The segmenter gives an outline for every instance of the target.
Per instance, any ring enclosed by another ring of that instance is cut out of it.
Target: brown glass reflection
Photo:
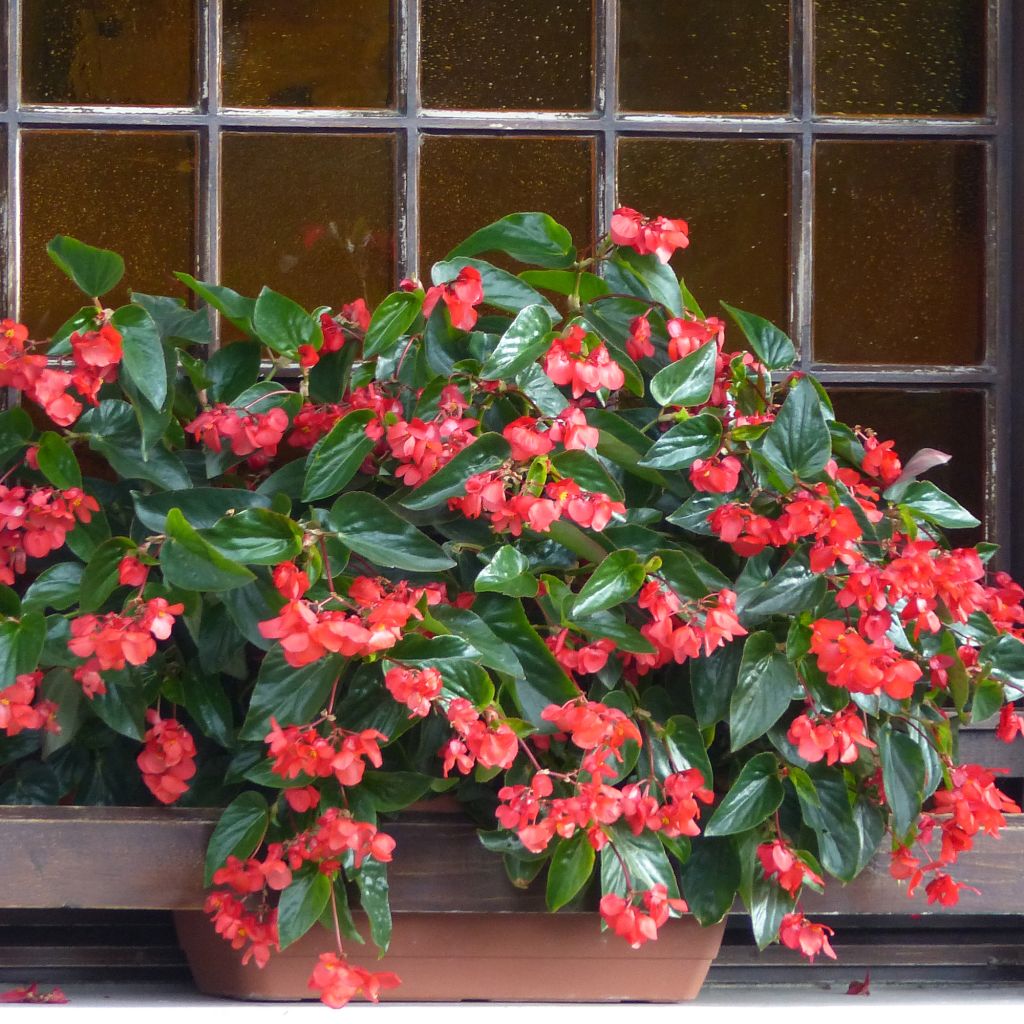
[[[26,103],[193,106],[197,95],[197,44],[198,0],[33,0],[22,4],[22,100]]]
[[[395,284],[394,174],[395,160],[393,136],[382,134],[289,133],[224,133],[222,154],[221,281],[244,294],[255,295],[264,283],[310,308],[323,304],[336,307],[361,295],[372,303],[380,300]]]
[[[449,109],[585,111],[593,108],[595,45],[594,0],[506,0],[422,0],[420,24],[421,59],[420,72],[422,106]]]
[[[919,142],[819,142],[815,148],[814,283],[814,343],[816,359],[836,363],[975,364],[984,359],[985,223],[985,147],[982,143],[926,140]]]
[[[183,294],[183,289],[172,275],[173,270],[196,271],[196,136],[190,132],[133,132],[28,130],[22,132],[22,264],[21,315],[38,338],[50,334],[81,305],[84,298],[50,260],[44,248],[53,235],[64,234],[121,253],[127,269],[123,281],[104,301],[111,306],[126,301],[129,289],[158,294]]]
[[[785,113],[790,108],[790,0],[620,0],[619,90],[621,110],[682,113]]]
[[[786,328],[789,320],[789,169],[791,145],[787,142],[755,140],[667,140],[621,139],[618,144],[618,203],[652,214],[688,220],[692,245],[676,254],[671,263],[709,315],[720,314],[718,299],[757,313]]]
[[[394,105],[394,46],[392,0],[362,0],[358,3],[317,0],[225,0],[223,18],[223,101],[227,106],[284,107],[387,108]]]
[[[578,248],[593,242],[595,171],[594,139],[587,137],[573,137],[429,135],[422,139],[420,161],[420,271],[426,278],[432,265],[472,232],[512,212],[534,210],[547,211],[570,231]]]
[[[908,116],[981,114],[985,106],[985,43],[988,0],[834,0],[815,0],[816,108],[819,113],[834,114]]]
[[[952,456],[951,462],[926,472],[923,477],[949,493],[980,519],[985,519],[986,464],[991,446],[987,440],[985,420],[985,393],[978,390],[923,390],[866,388],[850,388],[834,385],[829,387],[837,418],[848,425],[873,428],[882,440],[893,439],[904,463],[921,448],[935,448]],[[968,534],[957,531],[953,536],[958,544],[965,542]]]

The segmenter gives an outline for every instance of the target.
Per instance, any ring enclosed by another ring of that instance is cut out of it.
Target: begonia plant
[[[226,338],[211,352],[211,319],[178,299],[137,293],[115,311],[101,302],[125,271],[116,254],[58,236],[49,254],[91,300],[43,345],[11,319],[0,325],[0,382],[23,400],[0,416],[0,799],[9,803],[146,803],[225,807],[207,854],[208,911],[222,936],[258,965],[320,923],[328,930],[309,984],[332,1007],[398,982],[345,959],[358,900],[378,948],[388,947],[388,816],[432,794],[454,794],[481,823],[480,837],[518,883],[541,876],[550,910],[593,903],[607,927],[637,948],[681,912],[714,923],[742,899],[761,947],[776,939],[808,956],[831,955],[830,929],[803,916],[800,891],[849,882],[884,848],[895,876],[940,905],[956,903],[962,887],[950,870],[980,832],[996,835],[1016,806],[996,788],[993,771],[958,760],[958,725],[999,716],[998,736],[1009,742],[1022,729],[1024,590],[988,566],[994,547],[951,545],[943,532],[979,526],[976,518],[922,476],[945,457],[929,449],[906,460],[868,427],[837,422],[827,391],[799,368],[791,339],[764,318],[723,304],[725,320],[706,314],[667,263],[688,241],[687,223],[618,209],[607,237],[585,252],[546,214],[514,214],[480,230],[433,267],[429,287],[407,279],[372,311],[363,300],[310,312],[268,287],[253,299],[182,273],[176,277],[219,315]]]

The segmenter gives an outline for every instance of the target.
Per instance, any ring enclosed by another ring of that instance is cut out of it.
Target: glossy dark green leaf
[[[649,889],[656,885],[665,885],[670,898],[678,898],[679,892],[676,877],[663,846],[654,832],[646,831],[634,836],[629,828],[620,822],[608,828],[610,843],[601,851],[601,884],[602,894],[612,892],[625,895],[627,887],[620,860],[624,861],[634,890]]]
[[[1008,634],[1003,634],[985,644],[982,651],[982,659],[988,662],[992,674],[1008,684],[1024,688],[1024,642],[1017,638]]]
[[[228,403],[232,402],[241,394],[257,382],[259,375],[261,348],[258,342],[238,341],[220,349],[211,355],[207,363],[207,372],[211,380],[210,396],[213,401]]]
[[[877,737],[886,797],[891,810],[893,834],[896,839],[901,841],[906,838],[920,813],[923,796],[925,777],[924,759],[916,743],[904,733],[897,732],[887,723],[879,728]]]
[[[391,942],[392,925],[387,874],[387,865],[372,858],[367,859],[356,873],[356,879],[360,894],[360,903],[368,918],[372,939],[382,955],[386,952]]]
[[[486,433],[457,454],[454,458],[401,501],[404,507],[417,511],[433,507],[451,498],[464,495],[466,480],[471,476],[495,469],[510,457],[511,448],[505,438],[496,433]]]
[[[212,341],[212,333],[209,318],[206,311],[190,309],[181,298],[152,295],[131,291],[131,301],[146,310],[157,326],[163,340],[173,344],[206,346]]]
[[[827,585],[825,578],[819,573],[815,573],[810,569],[805,551],[792,556],[775,575],[760,583],[739,592],[736,608],[742,622],[749,623],[771,615],[792,615],[815,609],[825,596]]]
[[[806,773],[814,788],[814,800],[798,790],[804,821],[816,832],[818,843],[818,855],[824,869],[843,882],[851,881],[858,871],[861,841],[857,825],[854,820],[849,791],[842,771],[813,764]]]
[[[114,537],[107,540],[97,547],[90,558],[81,577],[80,607],[83,612],[95,612],[105,603],[107,599],[119,585],[119,566],[122,559],[131,551],[135,550],[134,542],[124,537]]]
[[[431,779],[416,772],[400,771],[377,771],[371,770],[365,772],[358,786],[372,797],[379,813],[389,813],[403,810],[411,804],[424,797],[430,789]]]
[[[410,523],[403,519],[381,500],[365,492],[356,491],[342,495],[333,505],[328,518],[329,526],[347,547],[379,566],[397,568],[412,572],[431,572],[450,568],[456,564],[438,545]]]
[[[680,870],[683,894],[695,918],[704,926],[720,920],[731,910],[741,881],[741,868],[735,845],[731,840],[697,837],[692,841],[691,854]]]
[[[640,462],[641,466],[664,470],[688,469],[696,459],[706,459],[717,452],[721,444],[722,424],[719,418],[709,413],[704,413],[675,425],[659,437]]]
[[[654,400],[663,407],[672,406],[690,407],[706,403],[710,397],[714,382],[718,350],[714,342],[708,342],[682,359],[671,363],[655,374],[650,383],[650,393]]]
[[[242,564],[276,565],[295,558],[302,552],[303,530],[287,516],[262,508],[249,508],[224,517],[211,527],[202,531],[202,538],[224,556]]]
[[[684,715],[674,715],[667,720],[663,737],[651,740],[656,772],[662,779],[669,774],[696,767],[703,774],[705,788],[711,789],[714,779],[713,770],[701,731],[694,719]]]
[[[60,435],[50,430],[42,434],[39,440],[37,451],[38,467],[45,477],[56,487],[63,490],[82,487],[82,478],[79,466],[72,449]]]
[[[246,335],[251,337],[256,333],[253,323],[255,300],[241,295],[229,288],[222,286],[199,281],[187,273],[175,272],[174,276],[208,304],[226,317],[226,319]]]
[[[906,488],[899,504],[909,509],[915,516],[932,523],[944,529],[972,528],[980,525],[980,521],[954,499],[930,482],[924,481],[915,481]]]
[[[277,922],[278,926],[279,947],[282,951],[303,936],[317,923],[328,904],[331,893],[331,883],[327,876],[317,871],[297,875],[281,893],[278,902]]]
[[[831,456],[831,438],[817,392],[808,378],[802,378],[793,385],[775,420],[765,435],[759,452],[781,476],[788,485],[794,480],[809,480],[824,470]]]
[[[449,636],[428,638],[416,635],[408,637],[400,644],[388,652],[388,658],[416,668],[433,668],[441,674],[444,689],[449,696],[463,697],[477,706],[486,706],[493,701],[495,692],[493,684],[485,670],[471,657],[476,652],[457,637]]]
[[[548,334],[551,329],[551,319],[542,306],[532,305],[520,311],[500,339],[497,345],[487,358],[478,375],[484,380],[510,379],[545,353],[549,347]]]
[[[763,950],[778,938],[779,929],[784,916],[795,909],[796,900],[776,883],[756,874],[755,868],[750,905],[751,926],[758,949]]]
[[[1003,686],[993,678],[978,683],[974,690],[973,698],[971,704],[971,720],[978,723],[986,721],[998,713],[1004,702],[1005,698]]]
[[[570,614],[572,618],[585,617],[616,606],[632,597],[642,586],[647,574],[644,563],[640,562],[635,552],[627,548],[612,553],[596,568],[573,602]]]
[[[778,772],[778,761],[772,753],[764,752],[751,758],[744,766],[705,828],[705,836],[722,836],[736,834],[758,826],[777,810],[783,799],[783,787]]]
[[[571,270],[527,270],[519,273],[518,277],[532,287],[567,296],[571,295],[578,290],[578,297],[583,302],[590,302],[599,296],[607,295],[610,290],[606,282],[601,278],[589,272],[577,273]]]
[[[173,508],[178,508],[190,524],[197,529],[205,529],[211,527],[232,510],[240,510],[250,508],[270,508],[271,502],[270,497],[252,491],[235,488],[196,487],[175,491],[161,492],[145,495],[139,492],[132,492],[136,517],[147,529],[158,534],[166,532],[167,513]]]
[[[522,675],[522,668],[512,649],[498,637],[487,623],[472,611],[442,604],[429,609],[428,614],[431,620],[453,635],[460,637],[471,645],[479,654],[483,664],[508,675]],[[435,632],[442,631],[427,625]]]
[[[732,582],[713,566],[694,548],[687,546],[682,546],[675,548],[659,548],[655,554],[663,561],[658,573],[677,595],[697,601],[712,592],[732,587]]]
[[[613,257],[605,266],[605,277],[612,292],[619,292],[646,297],[662,305],[673,316],[681,316],[683,312],[682,297],[678,282],[670,266],[662,263],[655,254],[641,255],[631,248],[619,247]]]
[[[559,841],[556,847],[548,871],[546,893],[546,903],[550,911],[556,911],[571,901],[583,888],[591,877],[595,861],[595,853],[584,831],[578,831],[571,839]]]
[[[567,450],[551,457],[552,464],[562,476],[574,480],[583,490],[603,494],[616,501],[623,501],[623,492],[620,486],[609,474],[597,458],[583,450]]]
[[[254,578],[250,570],[223,555],[193,528],[178,509],[172,508],[166,516],[166,531],[169,537],[160,547],[160,562],[166,582],[186,590],[203,591],[223,591],[244,585]]]
[[[530,560],[512,545],[504,545],[495,554],[491,560],[478,574],[474,583],[474,590],[479,593],[486,592],[500,593],[512,597],[535,597],[538,591],[538,581],[529,570]]]
[[[761,363],[769,369],[788,369],[796,359],[797,353],[794,344],[785,333],[769,321],[761,317],[721,302],[721,304],[737,324],[749,342],[753,351]]]
[[[234,729],[231,705],[222,677],[207,675],[197,671],[186,671],[183,675],[181,681],[185,707],[204,733],[225,748],[232,747]]]
[[[147,311],[137,304],[120,307],[113,315],[112,322],[122,335],[122,370],[151,405],[158,410],[164,406],[168,395],[168,378],[159,328]]]
[[[414,323],[421,310],[423,298],[419,293],[398,291],[388,295],[374,311],[363,343],[363,353],[366,359],[389,351]]]
[[[205,861],[205,886],[212,884],[213,873],[226,863],[228,856],[234,856],[243,859],[252,855],[261,844],[269,823],[269,808],[264,797],[257,792],[247,791],[232,801],[224,811],[215,827],[208,846]]]
[[[94,695],[89,704],[89,708],[108,728],[132,740],[142,742],[146,728],[144,718],[147,706],[146,695],[132,678],[129,670],[119,673],[105,672],[106,692]]]
[[[300,346],[309,346],[319,350],[323,341],[322,329],[317,319],[307,312],[295,301],[265,286],[257,297],[253,311],[253,327],[258,339],[273,352],[295,358]]]
[[[767,632],[756,632],[747,637],[739,670],[737,685],[731,697],[729,718],[731,750],[737,751],[764,734],[783,715],[799,692],[799,682],[794,669],[783,652],[779,650],[773,635]]]
[[[28,673],[36,669],[46,636],[46,623],[43,615],[38,612],[23,613],[20,620],[10,620],[0,621],[0,681],[4,681],[5,686],[13,683],[17,675]]]
[[[58,611],[64,611],[79,601],[79,589],[83,572],[83,566],[76,562],[62,562],[51,566],[39,574],[26,590],[21,603],[23,611],[43,611],[49,608]]]
[[[315,501],[338,493],[352,478],[374,447],[375,442],[366,435],[366,425],[376,416],[370,408],[350,412],[337,422],[326,436],[320,439],[311,450],[307,459],[302,495],[302,501]]]
[[[570,232],[545,213],[532,212],[509,215],[477,231],[451,251],[446,258],[448,262],[492,251],[505,253],[520,262],[544,267],[559,268],[571,265],[576,257]]]
[[[47,251],[52,261],[89,297],[100,297],[112,289],[123,277],[125,266],[121,256],[111,251],[91,246],[69,236],[57,235],[47,244]]]

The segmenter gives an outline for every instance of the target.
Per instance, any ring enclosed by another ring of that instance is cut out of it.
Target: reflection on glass
[[[317,107],[366,109],[393,107],[394,36],[392,0],[362,0],[358,3],[316,0],[223,0],[223,100],[226,106]]]
[[[621,0],[619,59],[620,108],[627,111],[743,114],[788,112],[790,104],[790,0]]]
[[[928,140],[919,142],[818,142],[815,151],[814,289],[814,349],[817,360],[840,363],[975,364],[984,359],[985,227],[985,147],[982,143]]]
[[[953,496],[978,518],[985,520],[986,464],[991,446],[987,439],[985,420],[985,393],[978,390],[965,390],[853,388],[829,385],[837,419],[853,427],[860,426],[873,428],[882,440],[893,439],[904,464],[921,448],[935,448],[952,456],[951,462],[928,471],[923,477]],[[957,530],[951,535],[956,546],[968,543],[971,534]]]
[[[817,112],[828,114],[909,116],[981,114],[985,105],[985,43],[988,0],[835,0],[815,0],[815,92]]]
[[[420,71],[422,106],[449,109],[584,111],[593,109],[595,43],[594,0],[519,0],[511,5],[505,0],[422,0],[420,24],[421,61]]]
[[[593,241],[595,170],[594,139],[587,137],[428,135],[421,140],[420,215],[421,274],[426,278],[432,265],[472,232],[511,212],[534,210],[547,211],[570,231],[578,248]]]
[[[26,103],[193,106],[197,97],[197,46],[198,0],[31,0],[22,3],[22,100]]]
[[[264,283],[312,309],[321,304],[336,307],[362,295],[371,303],[379,301],[395,285],[394,200],[395,153],[393,136],[384,134],[293,133],[285,134],[228,132],[223,135],[221,222],[221,281],[245,295],[255,295]]]
[[[759,314],[787,329],[790,305],[789,232],[789,182],[790,142],[755,140],[677,140],[621,139],[618,144],[618,202],[652,215],[659,214],[686,219],[690,227],[691,246],[673,256],[672,267],[684,279],[708,315],[721,315],[718,299]]]
[[[127,301],[129,290],[161,294],[183,294],[184,290],[171,274],[175,269],[196,273],[196,141],[194,132],[24,130],[22,134],[22,260],[21,315],[36,337],[47,337],[82,304],[82,295],[49,259],[44,247],[54,235],[63,234],[121,253],[127,269],[122,283],[103,300],[112,307]]]

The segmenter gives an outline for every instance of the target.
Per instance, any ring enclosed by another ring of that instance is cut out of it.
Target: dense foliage
[[[362,301],[310,313],[267,287],[254,299],[180,273],[177,278],[218,312],[232,340],[207,356],[209,318],[176,299],[140,294],[113,312],[93,298],[44,346],[11,320],[0,328],[0,382],[25,400],[0,416],[0,799],[10,803],[173,803],[226,806],[208,853],[209,911],[222,935],[259,964],[321,920],[336,937],[309,982],[333,1006],[397,982],[346,961],[350,897],[359,899],[378,947],[388,946],[387,867],[394,845],[381,819],[432,793],[454,793],[484,825],[480,838],[520,884],[542,873],[551,910],[596,894],[605,923],[637,947],[686,906],[703,923],[720,920],[740,894],[759,940],[832,956],[828,928],[803,917],[800,890],[853,879],[883,846],[892,851],[892,875],[946,905],[961,889],[948,870],[981,830],[995,835],[1014,806],[986,769],[957,761],[957,724],[998,715],[1002,739],[1020,733],[1024,661],[1022,588],[986,567],[992,547],[952,548],[941,532],[979,525],[956,501],[919,476],[946,457],[927,449],[902,464],[891,442],[837,422],[821,384],[797,370],[791,339],[763,318],[726,306],[735,328],[703,312],[667,262],[688,240],[686,223],[622,210],[593,253],[578,253],[565,229],[541,213],[515,214],[479,231],[433,268],[430,287],[406,280],[372,312]],[[58,236],[49,253],[90,298],[110,291],[125,269],[117,255]]]

